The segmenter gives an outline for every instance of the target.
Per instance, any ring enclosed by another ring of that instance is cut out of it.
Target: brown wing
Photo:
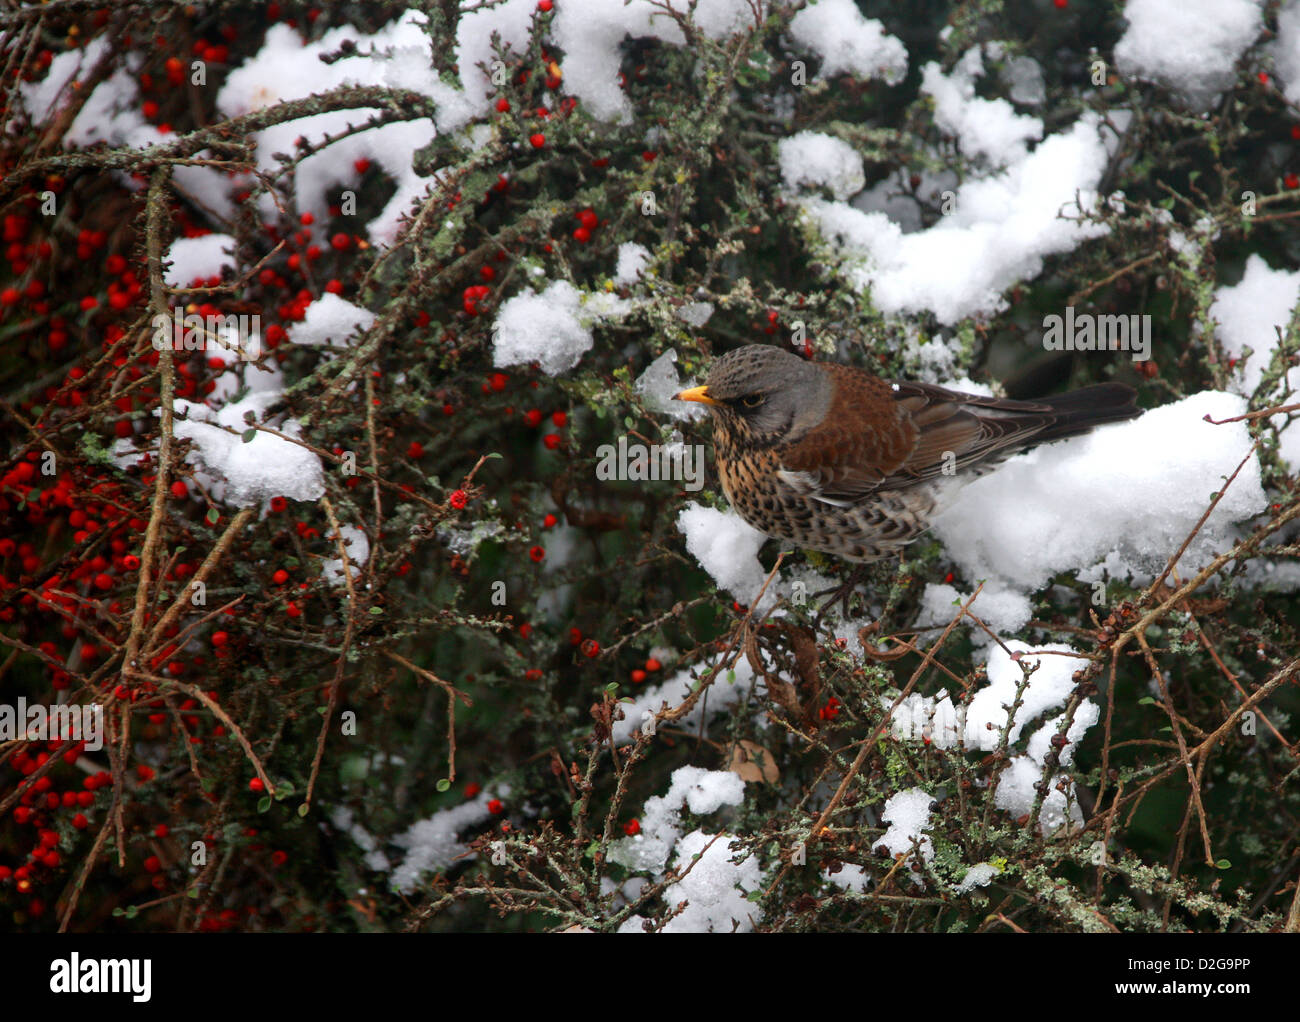
[[[824,368],[835,379],[831,403],[823,423],[796,442],[777,449],[785,481],[800,491],[816,495],[830,502],[849,502],[875,490],[904,467],[915,449],[919,431],[906,411],[900,407],[890,384],[857,368],[827,364]]]
[[[1055,421],[1051,405],[967,395],[931,385],[901,382],[894,385],[855,368],[827,365],[837,381],[831,407],[823,425],[778,452],[786,484],[830,503],[850,503],[878,490],[902,489],[943,474],[960,472],[1020,449]]]
[[[932,385],[902,382],[894,390],[898,407],[917,426],[918,436],[912,451],[897,473],[882,482],[881,489],[901,488],[944,474],[960,473],[977,467],[982,463],[991,465],[1035,442],[1037,438],[1057,422],[1058,414],[1051,404],[1001,399],[961,393]]]

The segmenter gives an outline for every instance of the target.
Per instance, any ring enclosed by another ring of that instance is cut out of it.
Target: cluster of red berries
[[[651,657],[646,660],[643,668],[638,668],[631,671],[630,677],[632,682],[636,684],[640,684],[644,682],[649,674],[658,672],[662,667],[661,663],[658,659]]]
[[[601,225],[601,221],[594,211],[589,208],[581,211],[577,216],[580,225],[573,231],[573,238],[580,243],[584,244],[590,241],[594,230]]]
[[[490,293],[490,288],[486,285],[472,285],[464,288],[462,305],[465,313],[474,318],[483,312],[479,305]]]
[[[44,914],[47,905],[36,893],[43,886],[56,879],[56,872],[64,863],[62,849],[66,839],[59,834],[57,818],[61,813],[74,830],[82,831],[91,825],[85,811],[94,808],[97,789],[112,785],[112,776],[106,771],[98,771],[83,778],[79,787],[70,786],[58,791],[52,772],[74,766],[84,751],[84,742],[77,743],[61,755],[67,767],[49,768],[49,759],[63,744],[59,739],[43,743],[45,748],[33,752],[34,746],[17,749],[10,764],[21,777],[28,778],[43,768],[49,770],[25,788],[12,812],[12,820],[18,827],[31,828],[31,840],[17,865],[0,861],[0,888],[12,884],[14,890],[26,898],[25,909],[29,916],[36,918]],[[154,776],[150,768],[147,774],[138,775],[143,783]],[[26,843],[20,832],[19,840]]]

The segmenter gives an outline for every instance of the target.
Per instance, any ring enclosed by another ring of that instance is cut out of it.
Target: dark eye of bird
[[[765,401],[766,395],[760,394],[744,396],[741,400],[741,404],[746,408],[757,408]]]

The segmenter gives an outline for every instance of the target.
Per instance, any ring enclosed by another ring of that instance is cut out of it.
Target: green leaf
[[[246,444],[252,442],[252,440],[256,438],[258,431],[255,429],[247,429],[241,435],[242,442]]]
[[[207,523],[211,526],[215,526],[219,520],[220,515],[216,508],[209,508],[205,516]]]
[[[451,786],[451,781],[447,778],[442,778],[437,781],[436,786],[437,791],[441,792],[445,792],[449,790]]]
[[[1224,859],[1216,860],[1215,866],[1217,869],[1224,870],[1230,869],[1232,865],[1230,860]]]
[[[258,801],[257,808],[257,812],[260,814],[267,812],[271,808],[272,802],[272,798],[269,796],[264,796]]]
[[[384,608],[376,606],[369,607],[369,612],[371,615],[378,616],[384,614]]]
[[[308,803],[304,802],[298,806],[297,813],[300,818],[304,818],[310,813],[310,807]]]
[[[611,694],[615,693],[619,687],[619,683],[615,682],[611,682],[604,687],[604,692]]]

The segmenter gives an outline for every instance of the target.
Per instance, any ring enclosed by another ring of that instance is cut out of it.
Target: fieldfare
[[[705,384],[676,394],[674,399],[704,403],[713,416],[716,463],[728,501],[749,524],[769,536],[860,563],[884,558],[918,537],[961,485],[1031,446],[1087,432],[1095,426],[1138,416],[1132,388],[1107,382],[1032,402],[977,396],[922,383],[888,382],[854,366],[811,362],[776,346],[748,345],[721,356],[712,364]]]

